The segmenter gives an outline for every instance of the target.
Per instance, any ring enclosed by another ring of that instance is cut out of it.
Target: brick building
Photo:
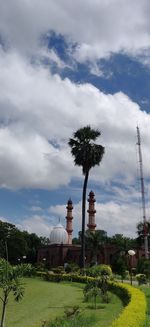
[[[50,240],[48,245],[39,248],[38,253],[38,263],[45,262],[48,267],[53,267],[62,266],[66,263],[73,262],[79,264],[80,263],[81,245],[72,244],[73,221],[72,210],[73,212],[73,207],[71,199],[67,203],[66,229],[60,223],[53,228],[50,234]],[[97,258],[97,262],[98,264],[102,263],[111,265],[115,256],[119,252],[115,245],[106,244],[103,248],[103,252],[99,251]],[[96,229],[95,214],[96,214],[95,205],[95,197],[93,192],[91,190],[88,200],[89,204],[87,212],[88,212],[88,219],[87,230],[88,230],[94,233]],[[137,260],[143,256],[144,256],[144,249],[139,248],[135,250],[136,254],[132,259],[132,266],[136,268]],[[90,264],[92,259],[92,254],[89,249],[86,253],[86,264]]]

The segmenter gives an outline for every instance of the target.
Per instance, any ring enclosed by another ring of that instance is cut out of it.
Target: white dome
[[[50,243],[61,244],[61,243],[66,244],[68,243],[68,234],[67,232],[61,224],[59,222],[59,224],[55,226],[52,230],[50,234]]]

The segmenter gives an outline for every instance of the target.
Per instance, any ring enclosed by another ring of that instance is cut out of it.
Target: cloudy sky
[[[97,213],[96,222],[99,229],[105,229],[110,236],[116,233],[123,233],[127,236],[135,236],[137,222],[142,219],[136,129],[137,123],[141,134],[145,187],[146,207],[147,219],[150,215],[150,153],[149,149],[150,137],[150,7],[150,0],[104,0],[78,0],[74,1],[64,0],[0,0],[0,200],[0,219],[14,223],[21,229],[47,236],[60,217],[65,227],[66,203],[71,196],[74,206],[74,237],[81,228],[81,201],[83,178],[81,168],[75,167],[67,144],[69,139],[77,129],[90,124],[93,128],[97,128],[102,132],[98,142],[105,147],[105,154],[101,165],[91,170],[88,187],[88,194],[91,189],[95,192]]]

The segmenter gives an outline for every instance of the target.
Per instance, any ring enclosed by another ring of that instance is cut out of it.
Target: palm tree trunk
[[[82,226],[81,243],[81,268],[85,268],[85,218],[86,202],[86,192],[88,179],[89,173],[89,171],[87,171],[85,175],[84,183],[83,185],[82,202]]]

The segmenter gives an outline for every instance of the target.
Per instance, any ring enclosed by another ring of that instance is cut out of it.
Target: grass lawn
[[[111,302],[108,304],[98,304],[97,310],[91,309],[88,303],[83,302],[83,285],[74,283],[53,283],[44,281],[40,279],[34,278],[25,278],[25,294],[22,300],[18,304],[10,297],[7,309],[6,322],[6,327],[41,327],[43,321],[53,319],[58,316],[64,316],[64,307],[78,305],[85,316],[94,315],[94,321],[93,327],[108,327],[112,320],[118,316],[121,311],[123,307],[120,299],[113,294],[111,294]],[[0,309],[1,312],[1,306]]]
[[[147,314],[146,321],[143,327],[150,327],[150,287],[146,286],[141,286],[140,288],[145,294],[147,302]]]

